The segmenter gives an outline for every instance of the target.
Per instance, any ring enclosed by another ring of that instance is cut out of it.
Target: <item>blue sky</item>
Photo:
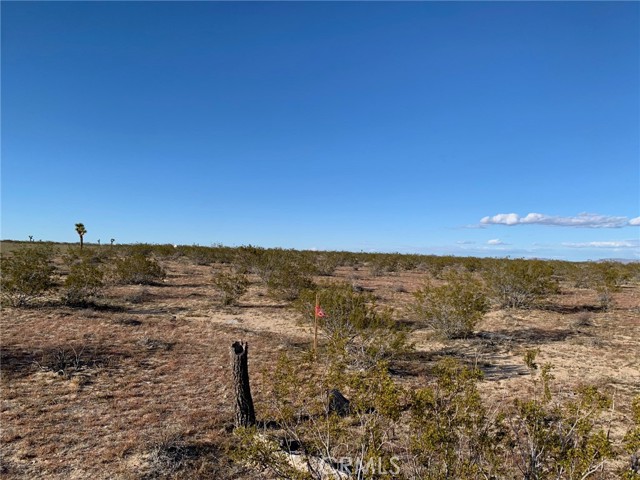
[[[449,2],[259,2],[2,2],[2,238],[75,241],[74,223],[85,222],[88,241],[134,242],[278,246],[282,247],[572,259],[640,258],[640,163],[640,4],[636,2]]]

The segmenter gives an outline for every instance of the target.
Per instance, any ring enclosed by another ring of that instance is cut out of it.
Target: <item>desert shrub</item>
[[[320,319],[320,324],[329,337],[337,331],[341,331],[346,327],[349,331],[380,327],[390,324],[389,312],[377,308],[375,296],[369,292],[356,291],[349,283],[335,283],[320,286],[316,289],[307,289],[301,293],[299,300],[295,303],[295,307],[308,320],[313,321],[316,296],[325,316]]]
[[[135,252],[135,253],[116,259],[115,264],[114,277],[118,283],[127,284],[145,284],[150,285],[158,282],[164,279],[166,275],[164,269],[160,266],[156,260],[141,253]]]
[[[234,270],[238,273],[251,273],[259,275],[264,281],[267,261],[267,250],[260,247],[255,247],[251,245],[237,247],[233,263]]]
[[[553,277],[554,273],[553,266],[547,262],[538,260],[513,259],[515,260],[497,260],[485,270],[485,278],[493,298],[501,308],[530,308],[534,306],[547,296],[559,292],[558,281]]]
[[[540,348],[536,349],[526,349],[522,359],[532,375],[538,368],[538,364],[536,362],[536,357],[540,352]]]
[[[496,478],[502,473],[501,442],[505,434],[505,427],[500,419],[489,415],[477,389],[477,383],[482,377],[482,372],[477,369],[467,368],[454,359],[446,359],[439,362],[434,369],[435,384],[412,392],[411,397],[409,451],[413,458],[411,478]]]
[[[561,479],[613,478],[606,470],[605,460],[612,457],[613,449],[601,415],[612,405],[610,399],[593,386],[582,386],[567,397],[554,396],[550,384],[553,378],[546,364],[534,378],[536,350],[524,356],[531,371],[534,388],[534,397],[514,400],[513,404],[488,404],[483,399],[477,386],[483,375],[478,368],[470,368],[451,358],[440,361],[431,369],[426,386],[417,389],[395,382],[385,361],[380,361],[368,368],[335,370],[342,364],[342,358],[330,355],[316,360],[310,355],[283,354],[275,367],[264,374],[272,383],[266,396],[265,414],[274,426],[271,430],[254,428],[238,429],[234,432],[233,457],[276,478],[322,479],[344,473],[344,478],[519,478],[544,480]],[[625,436],[625,449],[634,456],[640,443],[637,426]],[[332,409],[331,397],[337,389],[348,404],[341,410]],[[636,478],[636,457],[632,456],[631,467],[621,472],[624,479]],[[640,425],[640,398],[634,402],[635,421]],[[371,469],[371,461],[385,469]]]
[[[414,293],[415,299],[413,306],[414,314],[418,320],[434,330],[441,336],[448,339],[466,337],[472,333],[475,327],[489,309],[489,303],[481,283],[470,274],[450,268],[444,277],[447,281],[446,285],[437,286],[430,282]]]
[[[591,283],[590,276],[590,271],[589,264],[585,263],[577,263],[565,269],[564,273],[567,280],[571,282],[575,288],[589,288]]]
[[[150,256],[155,253],[162,254],[166,247],[167,253],[171,251],[175,251],[172,245],[156,245],[145,243],[134,243],[136,244],[127,245],[124,247],[127,254],[132,256],[137,255]]]
[[[128,250],[132,253],[137,253],[142,254],[148,257],[152,256],[157,259],[170,260],[178,259],[184,255],[179,246],[176,246],[172,244],[155,244],[151,245],[145,244],[137,244],[131,246]]]
[[[1,262],[1,293],[3,302],[13,306],[24,306],[36,299],[41,297],[54,287],[53,277],[55,270],[53,263],[53,258],[55,250],[47,246],[30,246],[16,250],[9,256],[2,255]]]
[[[235,430],[236,446],[232,454],[235,458],[267,472],[268,477],[296,479],[351,478],[378,478],[375,473],[384,468],[388,471],[399,472],[399,466],[392,464],[394,453],[389,438],[400,420],[403,401],[403,389],[394,383],[384,362],[370,369],[348,372],[341,377],[340,385],[336,385],[325,370],[319,369],[309,356],[294,359],[284,354],[269,374],[273,381],[267,412],[268,418],[272,419],[279,429],[270,432],[254,429],[239,429]],[[341,412],[330,409],[331,395],[338,387],[349,395],[349,408]]]
[[[550,385],[553,378],[550,364],[542,366],[539,377],[533,379],[537,393],[535,397],[530,399],[517,399],[512,410],[507,412],[506,418],[509,425],[507,445],[512,447],[512,454],[506,458],[524,478],[547,479],[583,479],[598,475],[598,478],[609,478],[604,472],[604,461],[614,455],[608,432],[599,426],[601,413],[611,406],[611,399],[593,386],[584,386],[577,389],[571,399],[563,402],[554,398]]]
[[[463,258],[450,256],[441,256],[430,255],[426,256],[423,256],[419,265],[420,266],[420,270],[428,272],[435,278],[440,279],[445,272],[451,269],[461,269],[467,262],[467,260]]]
[[[400,263],[399,254],[371,254],[369,262],[368,261],[371,275],[375,277],[391,273],[398,272]]]
[[[213,282],[215,286],[222,295],[222,304],[226,306],[237,304],[238,300],[247,290],[250,283],[246,275],[223,272],[219,272],[214,275]]]
[[[192,246],[180,246],[177,248],[177,252],[194,262],[197,265],[210,265],[218,260],[218,252],[212,248],[208,247],[194,245]]]
[[[330,252],[326,252],[316,256],[314,262],[317,274],[323,276],[329,276],[333,275],[333,274],[340,263],[340,257]]]
[[[622,471],[622,478],[629,480],[633,479],[636,480],[640,479],[640,395],[637,395],[632,402],[632,408],[631,415],[633,424],[627,432],[623,440],[623,445],[624,449],[630,456],[629,464]]]
[[[69,271],[67,270],[74,262],[85,261],[95,264],[107,264],[113,261],[115,254],[114,249],[105,247],[96,246],[85,243],[82,249],[78,246],[73,245],[69,245],[62,256],[63,266],[63,272]]]
[[[314,316],[316,296],[324,313],[318,320],[320,330],[327,342],[326,353],[334,359],[334,363],[342,362],[336,370],[340,371],[344,368],[368,368],[383,360],[388,361],[412,348],[408,341],[407,329],[402,328],[393,320],[391,310],[377,307],[375,296],[368,292],[355,291],[351,285],[346,282],[321,286],[317,290],[311,289],[304,290],[295,304],[295,308],[302,314],[304,319],[310,323],[316,321]]]
[[[261,277],[265,280],[269,295],[275,298],[288,301],[295,300],[303,290],[313,287],[312,275],[315,273],[315,267],[307,259],[300,256],[291,255],[288,253],[271,251],[264,259],[260,273]]]
[[[34,361],[34,365],[38,367],[41,371],[48,371],[53,372],[67,379],[74,377],[80,377],[87,373],[88,370],[94,370],[103,367],[109,363],[110,357],[102,353],[96,348],[89,348],[86,346],[81,346],[63,345],[56,348],[46,349],[38,360]]]
[[[588,285],[596,291],[601,308],[606,311],[611,309],[614,305],[613,294],[619,291],[624,283],[629,280],[630,276],[629,272],[624,267],[624,265],[613,262],[590,263],[588,269]]]
[[[416,269],[421,261],[420,255],[401,255],[398,259],[398,265],[400,270],[405,271],[411,271]]]
[[[578,328],[585,327],[593,327],[593,315],[589,311],[585,311],[578,313],[572,327]]]
[[[76,306],[86,304],[89,299],[98,295],[103,287],[105,274],[103,265],[90,254],[81,253],[80,255],[69,255],[64,259],[68,266],[69,272],[64,282],[62,293],[62,301],[67,304]]]
[[[299,295],[301,291],[312,286],[313,283],[311,277],[302,270],[298,269],[295,264],[286,264],[275,270],[271,274],[267,283],[268,292],[272,297],[288,301],[295,300]]]
[[[267,288],[269,295],[275,298],[288,301],[296,299],[302,290],[313,286],[312,276],[318,272],[311,252],[301,252],[293,250],[275,249],[266,249],[249,245],[236,249],[236,255],[232,262],[234,271],[241,274],[252,273],[258,275]]]

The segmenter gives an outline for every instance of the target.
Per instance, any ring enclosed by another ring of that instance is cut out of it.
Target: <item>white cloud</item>
[[[563,243],[562,245],[566,247],[575,248],[611,248],[615,249],[622,248],[636,248],[640,247],[640,241],[636,240],[623,240],[621,241],[595,241],[591,242],[571,243]]]
[[[534,224],[543,225],[573,227],[594,228],[620,228],[629,225],[640,225],[640,217],[634,218],[630,220],[624,216],[611,216],[588,213],[581,213],[575,216],[568,217],[554,216],[538,213],[530,213],[523,217],[513,213],[499,214],[491,217],[489,216],[483,217],[480,222],[483,226],[492,224],[512,226],[517,225],[529,225]]]
[[[498,224],[511,225],[515,225],[519,223],[520,219],[518,215],[514,213],[510,213],[508,214],[499,214],[492,217],[487,216],[481,219],[481,224]]]
[[[494,246],[497,245],[506,245],[506,243],[505,243],[499,239],[490,239],[492,240],[488,240],[487,244],[490,245]]]
[[[463,240],[461,241],[457,241],[456,243],[460,245],[468,245],[477,243],[475,241]]]

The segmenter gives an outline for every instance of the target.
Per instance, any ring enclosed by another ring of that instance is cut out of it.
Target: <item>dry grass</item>
[[[212,267],[191,264],[184,259],[162,263],[169,273],[164,285],[110,287],[102,308],[78,309],[56,306],[28,309],[4,308],[1,321],[2,349],[1,472],[4,478],[126,479],[143,478],[262,478],[260,474],[231,462],[225,454],[233,406],[229,381],[229,346],[236,339],[249,341],[252,389],[258,417],[270,384],[268,372],[282,349],[309,349],[312,329],[299,323],[299,314],[268,298],[256,277],[237,307],[222,308],[212,282]],[[606,312],[599,311],[596,293],[563,285],[563,294],[551,299],[547,309],[490,312],[473,338],[447,342],[435,341],[429,331],[416,328],[411,333],[417,350],[393,365],[397,380],[408,385],[425,385],[428,366],[442,356],[455,356],[485,370],[481,388],[488,401],[501,402],[526,395],[530,384],[522,358],[526,348],[540,348],[539,363],[553,363],[556,389],[562,392],[583,383],[594,383],[616,394],[616,409],[612,415],[614,436],[623,433],[631,396],[640,389],[640,287],[626,288],[615,294],[616,309]],[[426,273],[406,272],[371,277],[367,269],[339,268],[329,281],[349,281],[375,293],[381,304],[393,307],[399,320],[411,321],[404,317],[404,307],[424,281]]]

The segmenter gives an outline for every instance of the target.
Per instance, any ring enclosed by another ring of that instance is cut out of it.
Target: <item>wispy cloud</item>
[[[495,246],[502,245],[507,245],[506,243],[499,239],[491,239],[487,241],[488,246],[489,245]]]
[[[630,225],[640,225],[640,217],[630,219],[625,216],[614,216],[602,215],[591,213],[581,213],[575,216],[567,217],[549,215],[537,213],[530,213],[523,217],[515,213],[508,213],[482,217],[480,221],[480,225],[505,225],[509,226],[522,225],[540,225],[591,228],[619,228]]]
[[[477,243],[474,241],[467,240],[463,240],[461,241],[460,241],[455,242],[459,245],[469,245]]]
[[[640,247],[640,240],[623,240],[621,241],[595,241],[591,242],[571,243],[563,243],[562,245],[566,247],[573,248],[606,248],[613,249],[636,248]]]

